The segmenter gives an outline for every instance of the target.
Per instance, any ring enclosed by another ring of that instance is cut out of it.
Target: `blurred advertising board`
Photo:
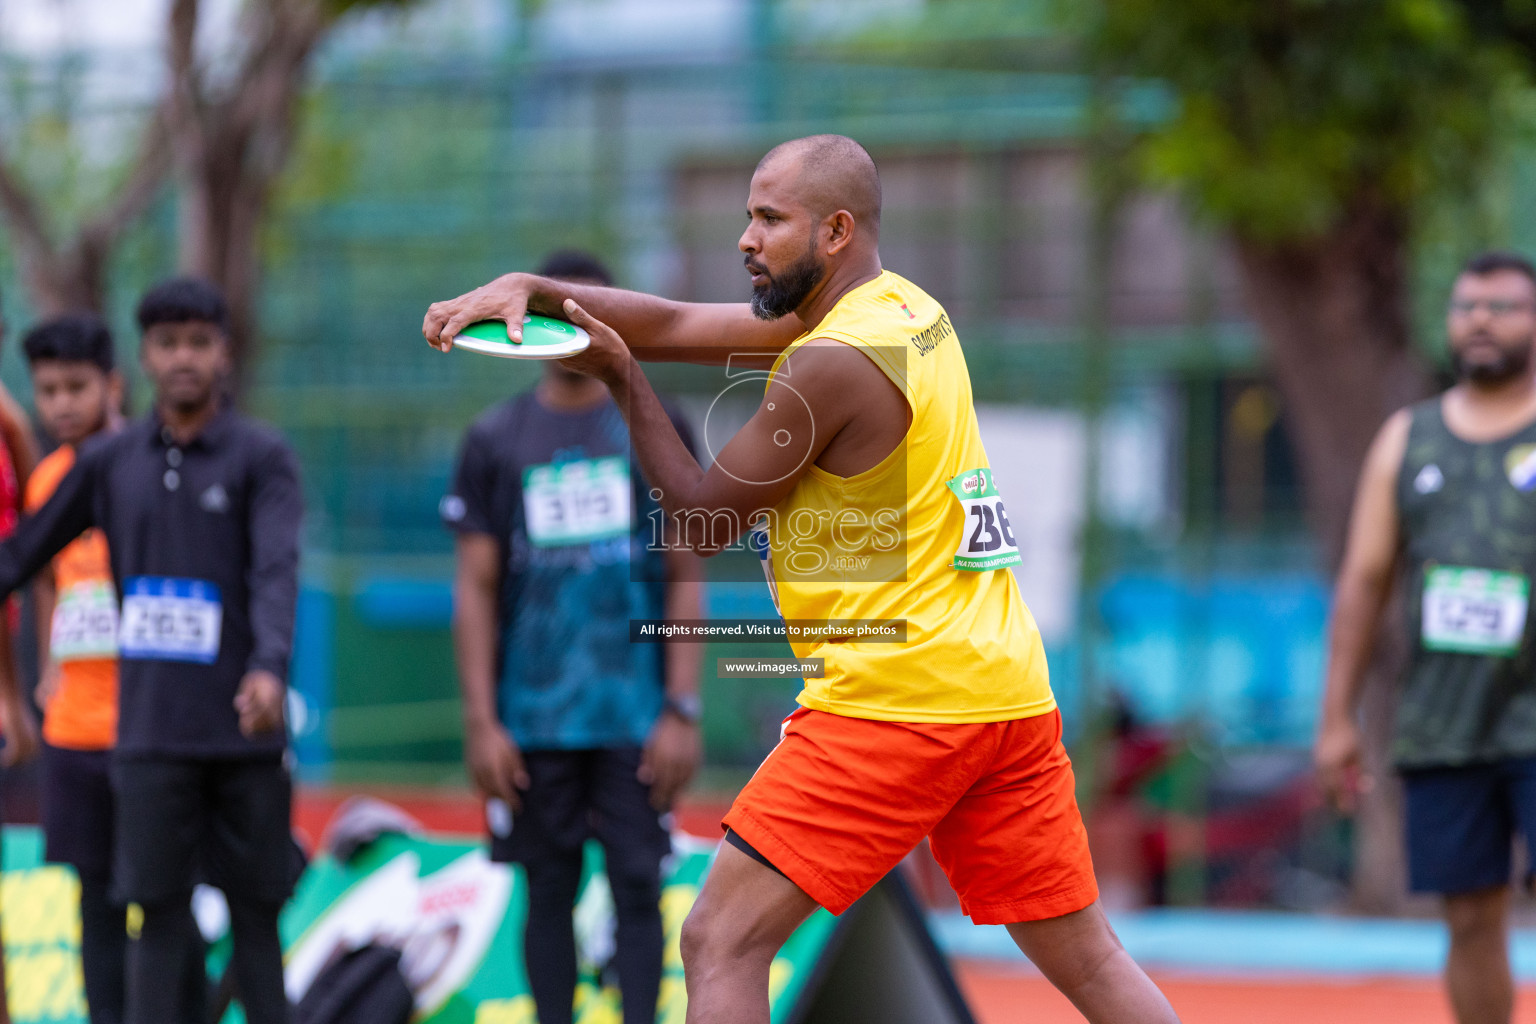
[[[418,1021],[434,1024],[537,1024],[523,968],[524,883],[521,873],[488,860],[482,845],[468,838],[386,834],[345,864],[322,856],[310,866],[283,918],[289,997],[296,999],[328,964],[348,950],[375,940],[403,949],[402,968],[417,999]],[[878,1007],[880,1021],[970,1024],[971,1018],[911,896],[895,873],[839,919],[819,910],[794,933],[772,965],[770,984],[774,1024],[803,1024],[852,1019],[847,1013]],[[77,883],[69,869],[41,863],[41,841],[36,829],[13,827],[5,831],[3,922],[11,1013],[16,1024],[87,1024],[78,964]],[[612,903],[601,873],[601,853],[593,846],[575,916],[583,978],[576,995],[578,1024],[619,1024],[618,990],[599,983],[612,946]],[[666,949],[657,1024],[682,1024],[687,1003],[677,936],[712,861],[713,846],[682,835],[676,842],[662,899]],[[212,971],[227,961],[227,937],[218,937],[209,956]],[[224,1021],[239,1021],[236,1009]]]

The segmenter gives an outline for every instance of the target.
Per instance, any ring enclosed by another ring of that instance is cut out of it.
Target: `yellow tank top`
[[[787,357],[812,338],[833,339],[861,350],[903,391],[913,416],[905,441],[877,466],[852,477],[838,477],[813,465],[767,519],[770,577],[783,618],[790,622],[906,620],[905,643],[873,642],[842,626],[835,636],[790,639],[797,657],[825,659],[825,676],[808,679],[797,701],[808,708],[855,718],[910,722],[975,723],[1041,716],[1056,708],[1039,633],[1007,567],[1019,561],[1005,507],[996,492],[976,421],[967,366],[952,325],[942,307],[918,287],[888,271],[843,296],[822,323],[787,347],[772,367],[774,376],[793,387],[793,376],[782,369]]]

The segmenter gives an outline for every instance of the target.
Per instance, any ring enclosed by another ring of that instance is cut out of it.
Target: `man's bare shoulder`
[[[1411,426],[1414,413],[1414,406],[1405,406],[1395,411],[1384,421],[1377,434],[1376,442],[1406,440]]]
[[[1405,455],[1413,417],[1413,406],[1399,408],[1380,426],[1367,454],[1365,472],[1368,476],[1385,479],[1395,479],[1401,467]]]
[[[789,354],[773,377],[776,383],[791,387],[814,405],[830,403],[846,408],[850,413],[870,404],[880,404],[885,392],[892,391],[899,395],[900,391],[870,356],[852,344],[831,338],[812,338]]]
[[[814,418],[818,434],[831,439],[815,463],[820,467],[839,476],[850,476],[866,470],[887,456],[905,434],[912,414],[905,394],[868,354],[852,344],[829,338],[812,338],[789,355],[776,378],[776,386],[794,388]]]
[[[849,342],[827,337],[813,337],[794,350],[785,360],[779,371],[780,376],[792,378],[797,372],[804,376],[815,374],[850,382],[861,378],[882,379],[886,376],[867,355]]]

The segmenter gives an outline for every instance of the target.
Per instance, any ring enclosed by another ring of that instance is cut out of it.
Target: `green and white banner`
[[[43,865],[41,832],[32,828],[7,827],[3,830],[4,844],[0,856],[0,929],[4,936],[6,992],[14,1024],[65,1022],[87,1024],[78,956],[80,933],[78,910],[79,885],[71,868]]]
[[[308,869],[283,919],[289,995],[296,1000],[327,965],[349,949],[377,939],[403,949],[402,967],[418,1000],[418,1020],[435,1024],[537,1024],[523,966],[522,943],[526,898],[522,873],[488,861],[482,845],[468,838],[386,836],[345,865],[321,857]],[[910,900],[894,876],[839,919],[819,910],[790,939],[772,965],[770,983],[774,1024],[791,1024],[823,1016],[836,1002],[890,999],[895,1005],[876,1020],[924,1022],[969,1021],[964,1005]],[[11,1011],[15,1024],[87,1024],[78,963],[77,883],[70,869],[41,864],[41,840],[35,829],[6,828],[0,908]],[[612,948],[612,904],[601,871],[601,854],[594,846],[575,916],[584,977],[576,996],[578,1024],[620,1024],[619,992],[596,983]],[[711,862],[713,846],[680,836],[661,900],[667,944],[657,1024],[682,1024],[687,1004],[677,936]],[[215,971],[227,958],[227,939],[215,944],[210,960]],[[236,1008],[225,1019],[226,1024],[242,1019]]]
[[[285,918],[290,996],[296,998],[331,959],[373,937],[404,949],[403,967],[417,997],[421,1019],[439,1024],[535,1024],[536,1015],[524,972],[522,950],[526,897],[522,873],[489,861],[481,843],[388,836],[373,844],[346,867],[325,859],[312,866]],[[619,992],[593,983],[612,947],[612,902],[600,871],[600,854],[594,846],[589,852],[589,872],[576,908],[578,943],[582,953],[584,980],[576,995],[579,1024],[619,1024]],[[663,982],[657,1017],[659,1024],[682,1024],[687,1003],[677,937],[710,863],[713,847],[683,837],[673,858],[661,901],[666,942]],[[775,1002],[789,1007],[797,999],[837,922],[820,911],[793,936],[773,965],[771,981]]]

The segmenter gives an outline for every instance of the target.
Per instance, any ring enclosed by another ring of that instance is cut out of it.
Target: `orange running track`
[[[1359,979],[1203,977],[1176,974],[1155,976],[1185,1024],[1453,1024],[1452,1014],[1436,980],[1429,978],[1373,978]],[[959,980],[979,1024],[1082,1024],[1083,1018],[1050,984],[1027,967],[992,961],[971,960],[954,963]],[[1514,1024],[1536,1024],[1536,990],[1535,986],[1520,990]]]

